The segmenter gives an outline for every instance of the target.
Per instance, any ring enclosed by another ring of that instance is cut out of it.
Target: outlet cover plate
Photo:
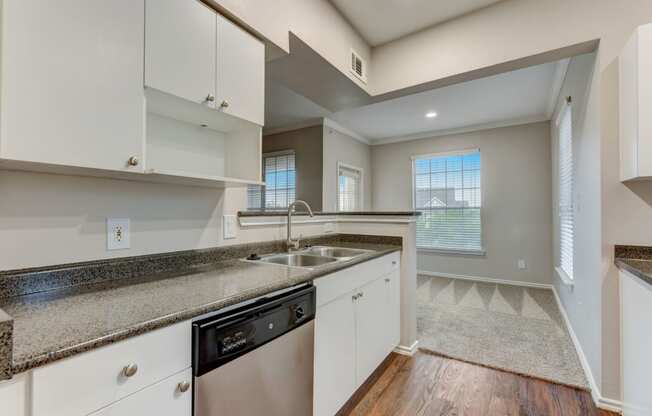
[[[223,239],[233,239],[237,237],[237,217],[234,215],[223,215]]]
[[[127,218],[107,218],[107,249],[111,250],[130,249],[130,220]]]

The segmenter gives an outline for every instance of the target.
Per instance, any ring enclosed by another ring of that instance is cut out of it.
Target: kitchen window
[[[572,130],[572,112],[570,102],[569,96],[561,112],[557,121],[558,134],[559,138],[558,149],[559,154],[558,173],[558,181],[559,220],[558,224],[559,244],[559,262],[557,271],[563,281],[570,282],[573,278],[573,258],[574,228],[573,195],[574,180],[573,169]]]
[[[417,247],[428,250],[474,254],[485,254],[482,248],[481,205],[481,159],[479,149],[465,151],[417,156],[413,157],[413,202],[415,210],[422,213],[417,220]]]
[[[363,204],[362,198],[363,192],[362,186],[363,174],[363,170],[340,162],[338,164],[338,182],[337,186],[338,202],[338,211],[361,211]]]
[[[263,154],[263,177],[266,184],[264,187],[253,185],[248,185],[247,200],[247,208],[250,210],[258,210],[265,209],[270,210],[287,209],[290,203],[296,200],[296,179],[295,156],[294,151],[285,151]]]

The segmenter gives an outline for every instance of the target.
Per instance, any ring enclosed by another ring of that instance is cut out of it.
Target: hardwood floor
[[[396,415],[451,416],[465,415],[474,416],[508,416],[512,415],[527,416],[611,416],[617,414],[597,409],[588,392],[463,362],[418,351],[413,357],[391,354],[379,368],[339,412],[339,416],[392,416]]]

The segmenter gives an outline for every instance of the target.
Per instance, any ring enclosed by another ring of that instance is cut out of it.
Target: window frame
[[[294,165],[295,179],[294,184],[295,196],[294,200],[297,199],[296,193],[298,176],[296,173],[297,172],[296,159],[296,153],[294,149],[285,150],[263,153],[261,156],[261,173],[262,181],[265,182],[266,173],[265,168],[267,158],[277,157],[281,156],[290,155],[294,155]],[[267,185],[260,185],[260,208],[252,207],[248,206],[248,201],[246,210],[251,211],[275,211],[287,209],[287,207],[283,208],[277,207],[267,208],[265,202],[266,201]],[[288,207],[290,203],[288,200]],[[249,187],[247,191],[249,193]],[[288,187],[287,189],[292,189]]]
[[[486,256],[485,243],[483,228],[484,220],[484,212],[482,202],[479,207],[480,213],[480,248],[476,249],[465,249],[426,247],[417,245],[417,252],[451,255],[474,256]],[[468,148],[459,150],[436,152],[432,153],[411,155],[411,176],[412,208],[413,211],[422,211],[416,207],[416,188],[415,177],[416,179],[415,163],[417,160],[430,159],[441,157],[464,155],[475,153],[481,153],[480,148]],[[483,184],[482,166],[483,166],[481,157],[480,168],[480,187],[481,201],[485,200],[482,196]]]
[[[341,161],[338,161],[336,165],[336,212],[349,212],[347,211],[340,211],[340,191],[339,187],[340,169],[343,168],[359,172],[360,180],[360,184],[358,192],[359,202],[359,209],[352,212],[359,212],[364,210],[364,169]]]
[[[575,231],[576,227],[574,210],[575,206],[574,194],[575,184],[575,176],[573,144],[573,115],[571,98],[567,97],[564,102],[555,122],[557,131],[557,196],[557,218],[558,216],[557,230],[558,236],[557,261],[555,265],[555,271],[564,284],[572,286],[574,283],[575,249]],[[565,116],[570,117],[569,121],[570,125],[570,138],[569,136],[570,156],[569,160],[570,168],[570,183],[568,191],[569,206],[565,207],[562,206],[562,180],[561,176],[562,164],[562,122]],[[572,234],[570,243],[571,267],[570,274],[563,266],[563,254],[564,248],[562,245],[562,209],[570,210],[571,216]]]

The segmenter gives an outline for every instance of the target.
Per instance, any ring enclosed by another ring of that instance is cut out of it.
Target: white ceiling
[[[266,131],[325,117],[329,118],[372,143],[379,143],[414,137],[427,133],[433,135],[448,133],[456,130],[524,123],[550,119],[552,107],[565,73],[564,62],[553,62],[424,92],[338,112],[331,113],[303,97],[282,86],[270,84],[266,97]],[[425,114],[431,111],[437,112],[438,117],[426,119]]]
[[[420,30],[496,3],[502,0],[347,0],[330,0],[334,5],[357,30],[370,45],[375,46],[385,43]]]

